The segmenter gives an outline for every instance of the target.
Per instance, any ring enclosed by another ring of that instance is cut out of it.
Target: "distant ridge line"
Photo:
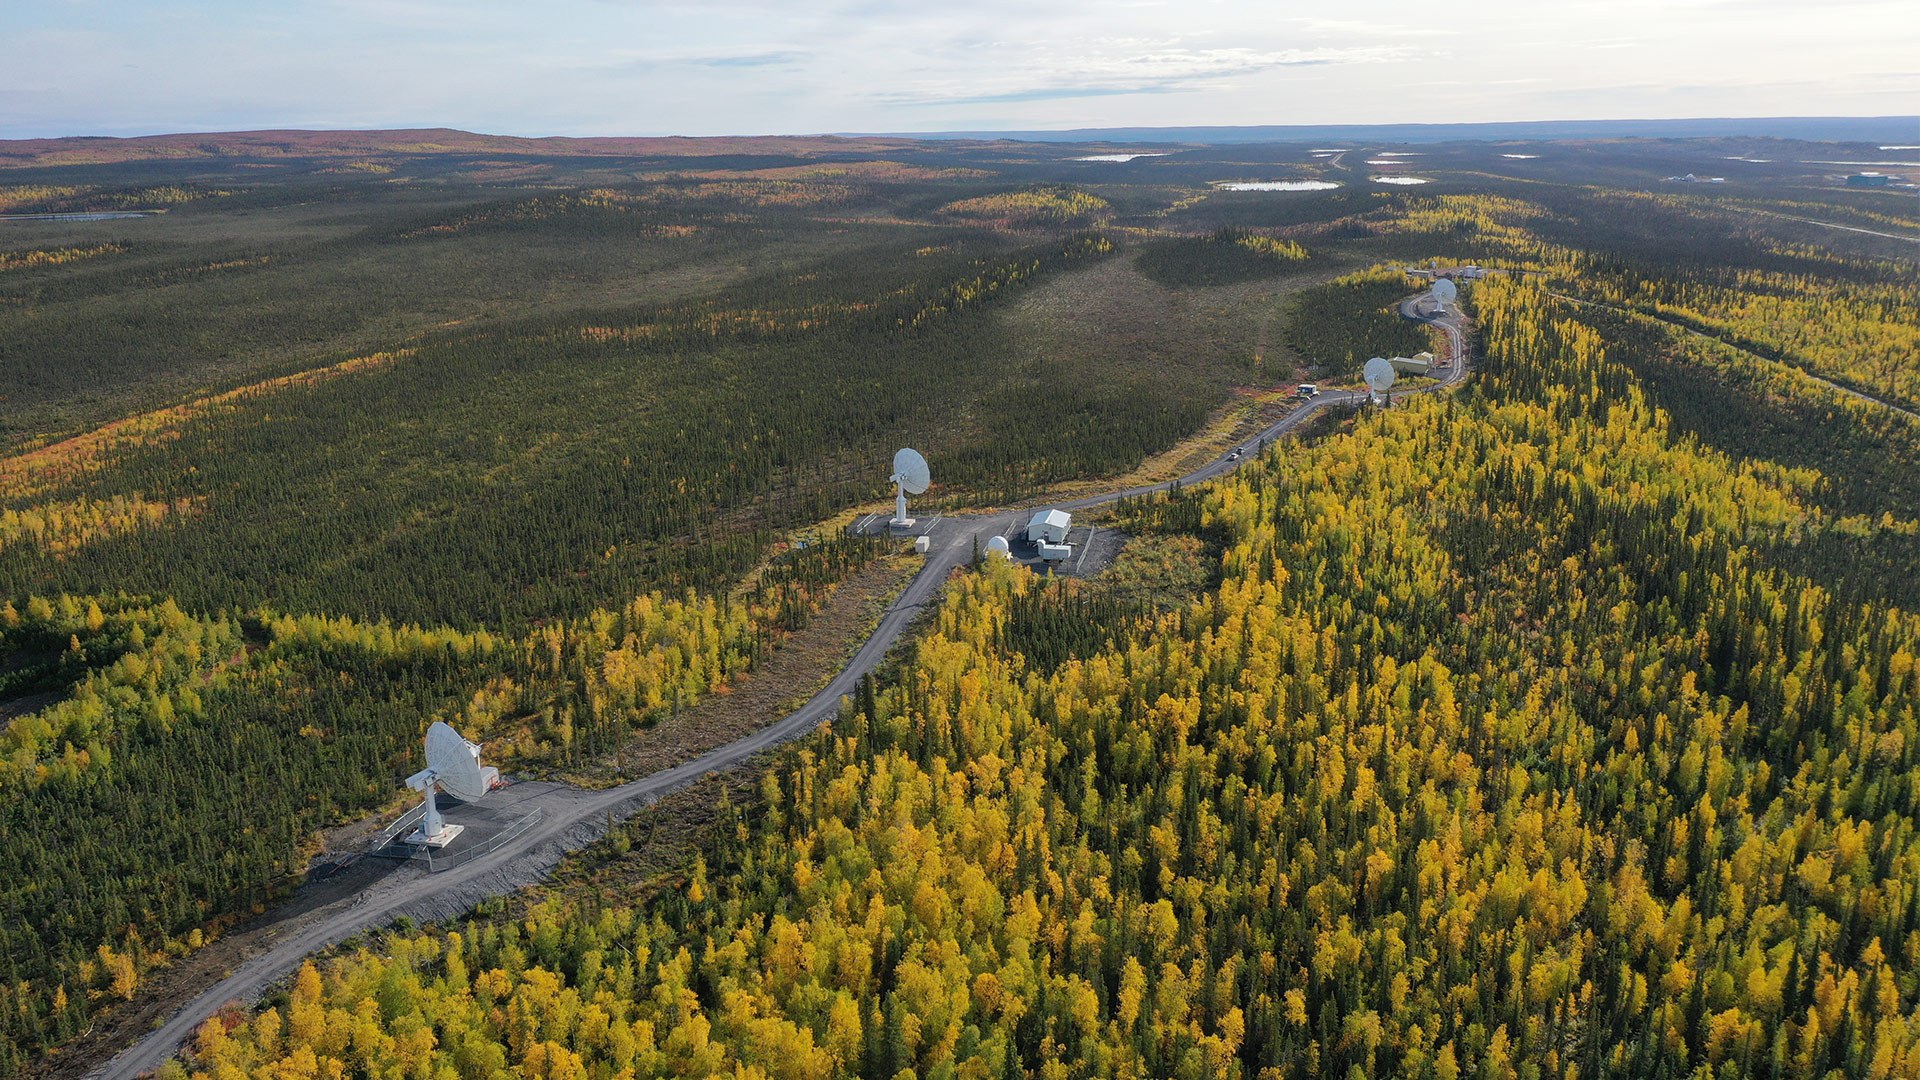
[[[927,139],[1007,139],[1038,142],[1223,143],[1285,142],[1333,139],[1365,139],[1395,142],[1427,142],[1531,139],[1766,137],[1835,142],[1920,142],[1920,116],[1885,116],[1877,117],[1779,117],[1515,121],[1478,123],[1433,123],[1079,128],[1056,130],[967,130],[894,134],[888,137]]]
[[[826,153],[901,147],[907,140],[901,137],[812,135],[578,137],[568,136],[529,137],[481,134],[448,128],[410,129],[273,129],[203,133],[175,133],[129,136],[77,136],[0,140],[0,168],[79,165],[144,161],[186,161],[231,158],[271,160],[297,158],[348,157],[375,154],[499,154],[628,157],[695,157],[750,153]]]

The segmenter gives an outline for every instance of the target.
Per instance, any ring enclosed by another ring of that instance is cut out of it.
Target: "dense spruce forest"
[[[1478,263],[1493,273],[1465,287],[1478,368],[1465,388],[1381,413],[1335,415],[1226,480],[1120,508],[1121,558],[1093,579],[1049,584],[992,560],[956,577],[911,644],[820,733],[783,752],[701,832],[695,861],[625,892],[556,888],[421,931],[402,927],[309,965],[261,1010],[215,1017],[166,1075],[677,1076],[1898,1076],[1920,1068],[1920,868],[1912,792],[1920,710],[1920,424],[1912,254],[1816,222],[1920,232],[1910,207],[1791,175],[1704,195],[1624,179],[1732,145],[1511,161],[1472,143],[1431,150],[1428,188],[1387,190],[1300,147],[1202,149],[1118,164],[1017,144],[819,145],[692,158],[511,159],[419,151],[340,158],[41,166],[0,175],[0,213],[154,209],[142,220],[0,226],[0,1076],[62,1066],[58,1050],[300,882],[324,829],[398,806],[426,724],[447,718],[522,776],[587,766],[759,666],[890,543],[832,538],[850,508],[880,499],[892,448],[912,442],[934,460],[936,511],[1040,501],[1057,485],[1115,476],[1234,417],[1233,402],[1309,379],[1350,385],[1363,359],[1435,346],[1392,307],[1421,286],[1403,267]],[[1328,177],[1332,191],[1227,192],[1219,180]],[[633,859],[625,839],[576,858]]]

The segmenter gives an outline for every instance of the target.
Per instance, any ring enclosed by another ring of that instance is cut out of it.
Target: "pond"
[[[1342,185],[1338,183],[1319,180],[1283,180],[1281,181],[1250,181],[1216,182],[1214,186],[1220,190],[1231,191],[1315,191],[1336,189]]]

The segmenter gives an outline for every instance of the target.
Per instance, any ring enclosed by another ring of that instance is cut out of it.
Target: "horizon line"
[[[1920,124],[1920,115],[1898,114],[1770,114],[1746,116],[1704,116],[1575,118],[1465,121],[1393,121],[1251,124],[1117,124],[1065,127],[948,128],[913,131],[828,131],[691,135],[682,133],[570,134],[534,135],[474,129],[447,124],[388,126],[282,126],[187,130],[159,130],[130,134],[91,134],[0,136],[0,143],[70,141],[129,141],[165,138],[286,134],[370,134],[420,132],[449,132],[483,138],[574,141],[660,139],[926,139],[1003,138],[1021,142],[1020,136],[1096,135],[1102,133],[1128,133],[1185,132],[1197,133],[1314,131],[1383,129],[1428,130],[1479,128],[1533,128],[1553,126],[1592,128],[1635,125],[1736,124],[1800,124],[1830,122]]]

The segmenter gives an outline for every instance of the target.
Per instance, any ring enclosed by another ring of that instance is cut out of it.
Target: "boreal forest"
[[[1920,1077],[1920,219],[1911,200],[1822,173],[1832,147],[1732,139],[1433,144],[1388,160],[1292,145],[1174,146],[1126,161],[1105,145],[887,139],[680,140],[579,153],[396,138],[335,145],[231,141],[149,155],[95,147],[0,158],[0,1077],[88,1075],[192,1007],[190,1038],[161,1048],[157,1076],[206,1078],[1280,1078]],[[410,807],[427,725],[448,721],[512,782],[497,795],[571,807],[762,732],[823,689],[893,617],[908,628],[817,729],[542,841],[545,862],[468,881],[372,853]],[[933,463],[917,514],[953,523],[1135,488],[1075,514],[1075,558],[1052,571],[972,548],[921,600],[912,587],[936,557],[866,525],[893,512],[889,462],[906,445]],[[417,905],[283,957],[274,949],[369,898],[415,892]],[[1448,362],[1365,406],[1362,364],[1426,352]],[[1455,282],[1465,347],[1402,309],[1439,276]],[[260,970],[255,992],[192,1005],[230,972]],[[1667,179],[1760,157],[1712,187]]]

